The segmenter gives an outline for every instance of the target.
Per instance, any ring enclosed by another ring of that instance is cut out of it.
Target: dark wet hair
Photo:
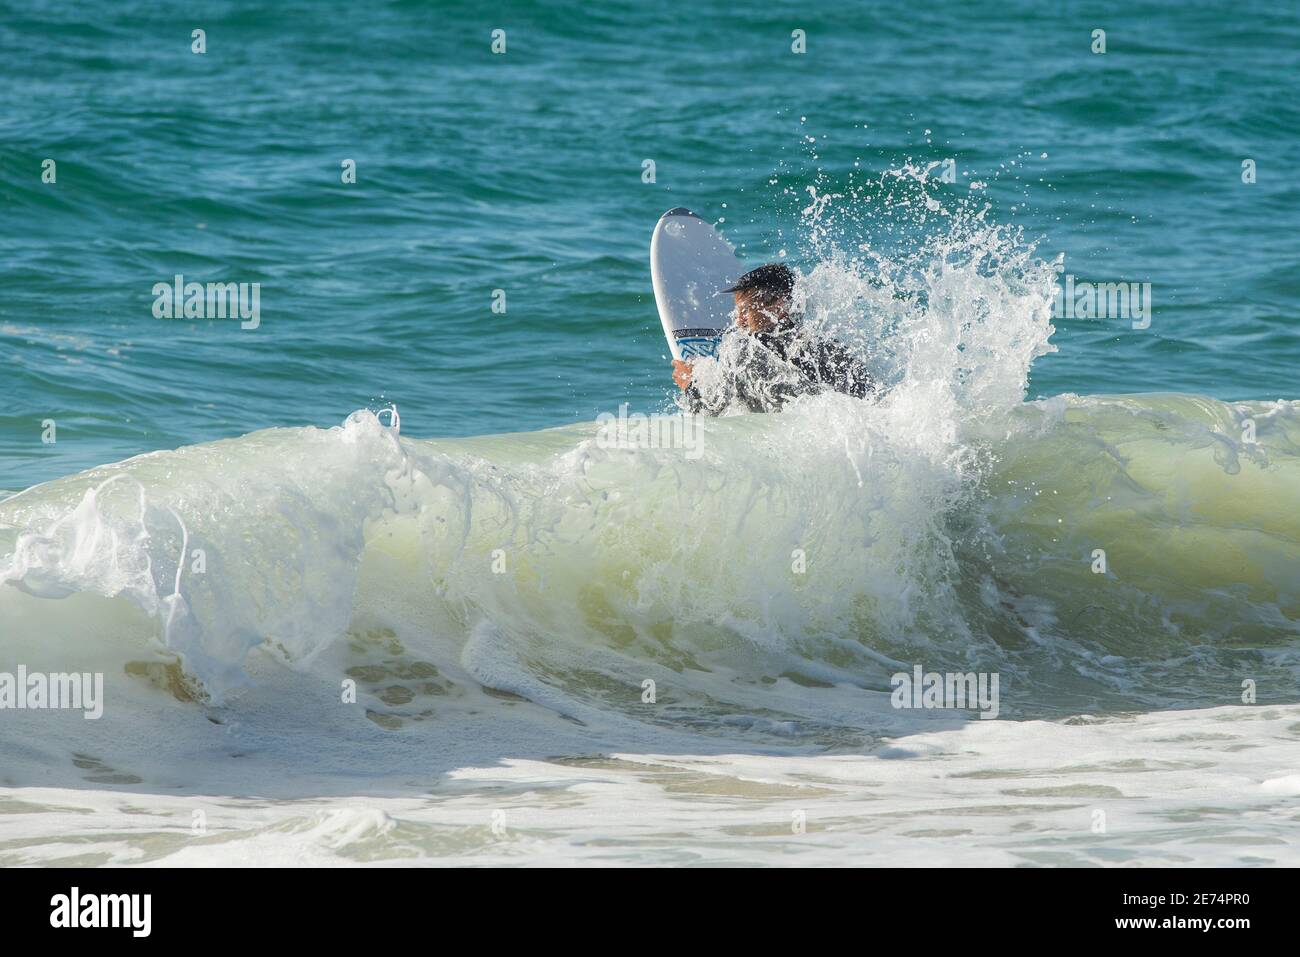
[[[757,293],[762,300],[771,303],[791,298],[797,276],[793,269],[781,263],[772,263],[761,266],[742,275],[734,285],[723,291],[734,292]]]

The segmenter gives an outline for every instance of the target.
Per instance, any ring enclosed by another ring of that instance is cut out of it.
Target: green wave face
[[[277,430],[140,458],[31,490],[0,505],[2,610],[46,655],[84,654],[90,642],[119,669],[161,645],[206,692],[219,697],[241,684],[255,649],[304,672],[319,669],[326,651],[379,635],[486,686],[569,710],[624,715],[634,708],[626,689],[652,676],[674,688],[682,714],[709,727],[742,706],[777,723],[788,706],[843,735],[875,728],[879,709],[846,707],[846,690],[888,690],[890,674],[913,668],[1000,673],[1004,713],[1028,715],[1239,700],[1243,681],[1253,681],[1262,700],[1293,700],[1300,610],[1300,407],[1295,403],[1223,403],[1186,395],[1057,398],[974,423],[959,442],[935,444],[898,426],[915,412],[823,395],[775,416],[740,416],[699,422],[690,447],[659,448],[603,423],[465,440],[407,440],[366,412],[331,430]],[[198,548],[206,555],[204,573],[176,560]],[[792,683],[802,689],[797,704],[769,691]]]

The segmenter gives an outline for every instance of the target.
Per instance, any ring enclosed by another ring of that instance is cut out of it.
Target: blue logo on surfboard
[[[721,330],[705,328],[674,329],[673,335],[683,359],[710,357],[716,357],[721,335]]]

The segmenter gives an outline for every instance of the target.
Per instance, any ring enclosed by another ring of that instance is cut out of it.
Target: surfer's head
[[[790,267],[778,262],[761,266],[744,274],[733,286],[724,291],[734,292],[737,326],[750,333],[769,332],[791,321],[793,317],[793,292],[796,274]]]

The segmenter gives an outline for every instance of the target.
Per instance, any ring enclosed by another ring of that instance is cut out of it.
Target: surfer
[[[764,265],[742,275],[735,285],[725,290],[734,294],[735,321],[723,334],[717,351],[718,362],[698,376],[691,361],[673,360],[673,381],[684,390],[685,403],[691,412],[717,415],[736,403],[754,412],[776,411],[795,396],[832,390],[860,398],[875,393],[875,387],[863,364],[839,341],[814,334],[802,326],[792,301],[796,272],[782,263]]]

